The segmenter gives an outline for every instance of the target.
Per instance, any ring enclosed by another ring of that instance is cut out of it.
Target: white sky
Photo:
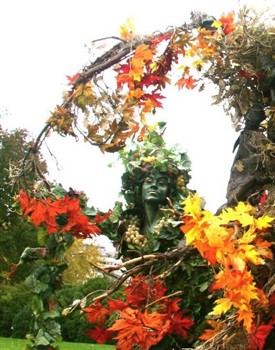
[[[36,137],[43,127],[45,122],[56,105],[62,103],[62,92],[67,88],[65,75],[73,75],[88,62],[88,53],[85,45],[96,39],[119,34],[119,26],[123,24],[127,18],[134,16],[137,34],[151,33],[157,30],[164,30],[171,25],[180,25],[189,19],[191,10],[200,10],[217,17],[232,10],[237,10],[239,6],[245,3],[251,6],[258,3],[258,9],[274,6],[274,0],[259,1],[215,0],[204,1],[200,0],[187,1],[183,0],[171,0],[165,3],[158,0],[103,0],[99,1],[89,0],[10,0],[0,2],[0,36],[1,54],[0,75],[1,79],[0,90],[0,107],[1,123],[8,128],[25,127]],[[169,122],[166,134],[168,142],[172,144],[179,143],[183,149],[187,151],[192,162],[192,180],[190,186],[206,199],[207,208],[214,211],[225,202],[225,194],[233,158],[232,147],[238,135],[233,131],[229,118],[225,116],[222,107],[212,107],[210,94],[184,91],[179,92],[175,89],[168,92],[168,97],[164,104],[164,109],[156,115],[156,121],[165,119]],[[59,162],[60,170],[56,169],[55,162],[48,162],[53,178],[65,186],[85,191],[90,198],[91,204],[103,210],[111,208],[118,195],[122,170],[118,165],[112,168],[107,167],[108,163],[116,160],[117,156],[110,154],[102,155],[99,150],[88,145],[58,136],[49,139],[48,144]]]

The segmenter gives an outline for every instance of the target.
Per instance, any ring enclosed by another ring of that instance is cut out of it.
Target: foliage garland
[[[182,73],[174,83],[179,87],[204,89],[205,81],[210,80],[218,89],[218,94],[215,98],[214,103],[224,103],[225,111],[230,115],[237,130],[250,122],[249,109],[254,108],[264,108],[264,116],[255,127],[258,128],[262,120],[274,118],[274,37],[274,28],[248,9],[243,7],[236,20],[233,14],[210,20],[203,15],[194,13],[192,17],[192,23],[171,29],[163,33],[141,38],[134,35],[129,23],[122,27],[120,42],[114,47],[80,72],[69,78],[71,88],[61,105],[56,107],[37,139],[36,145],[26,156],[21,175],[33,168],[28,165],[32,153],[36,151],[45,137],[53,130],[63,136],[70,135],[76,137],[79,133],[92,144],[98,146],[103,151],[114,152],[124,148],[128,139],[138,133],[141,140],[148,127],[146,117],[162,107],[161,101],[164,97],[162,91],[170,81],[170,73],[179,63]],[[195,247],[214,269],[215,281],[212,290],[221,289],[223,298],[215,298],[217,304],[212,313],[219,315],[225,314],[226,318],[220,322],[215,320],[208,321],[214,330],[206,332],[200,337],[207,342],[202,345],[198,345],[198,349],[207,349],[221,344],[220,334],[225,335],[232,327],[246,337],[246,348],[252,348],[256,338],[258,348],[263,349],[266,338],[273,328],[274,286],[265,274],[261,280],[259,266],[263,266],[268,276],[273,273],[265,259],[271,258],[272,231],[267,240],[265,235],[272,220],[266,216],[256,218],[258,210],[241,202],[235,209],[224,211],[216,217],[201,209],[201,200],[192,195],[184,201],[182,216],[184,224],[182,229],[187,238],[187,243]],[[148,340],[148,331],[160,330],[160,320],[168,321],[162,335],[170,335],[169,320],[152,311],[151,315],[154,319],[154,325],[148,324],[148,315],[146,309],[138,320],[144,319],[144,331],[138,330],[139,338],[132,339],[134,344],[148,348],[155,345],[156,341],[162,341],[156,333]],[[174,255],[168,252],[149,255],[141,255],[140,260],[131,261],[126,264],[143,262],[128,271],[122,281],[131,276],[142,272],[144,268],[151,267],[162,259],[175,259]],[[37,225],[57,217],[53,212],[46,219],[46,200],[36,202],[28,198],[24,214],[33,216]],[[126,315],[119,312],[125,323],[118,318],[112,329],[118,331],[119,347],[126,350],[124,327],[137,312],[125,309]],[[113,91],[104,81],[103,72],[110,68],[115,72],[116,89]],[[195,339],[199,333],[198,328],[188,341],[197,346]],[[36,216],[37,209],[43,206],[43,220]],[[179,267],[184,268],[179,257],[171,271]],[[204,283],[200,290],[208,290],[209,284]],[[127,201],[133,202],[131,190]],[[128,184],[130,177],[125,176],[124,182]],[[79,123],[81,119],[84,123],[84,131]],[[74,232],[78,237],[80,232],[78,227]],[[178,215],[177,211],[171,206],[169,209]],[[228,258],[232,253],[235,257],[233,261]],[[265,288],[260,288],[258,284],[263,284]],[[218,237],[212,233],[219,232]],[[155,162],[149,161],[150,166]]]

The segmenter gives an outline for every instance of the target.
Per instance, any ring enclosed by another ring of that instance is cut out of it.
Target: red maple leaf
[[[66,75],[66,79],[67,78],[69,82],[68,85],[74,85],[76,81],[81,75],[80,73],[76,73],[75,75],[71,76]]]
[[[122,309],[126,308],[127,304],[123,301],[119,299],[108,299],[107,302],[109,306],[109,309],[110,313],[115,312],[113,311],[124,310]]]
[[[19,201],[21,207],[24,214],[26,215],[28,214],[25,214],[26,209],[29,208],[31,201],[31,197],[26,194],[23,190],[19,190],[19,193],[17,197],[16,198],[17,201]]]
[[[133,307],[140,308],[144,306],[148,303],[152,302],[159,299],[163,297],[167,289],[163,285],[162,281],[158,281],[145,279],[145,277],[140,275],[133,278],[129,286],[125,288],[126,298],[127,303]]]
[[[102,215],[98,213],[95,217],[94,221],[97,225],[98,224],[104,221],[111,215],[112,211],[110,209],[106,214]]]
[[[117,68],[113,70],[116,71],[118,73],[116,77],[117,83],[118,88],[121,88],[123,84],[132,82],[132,78],[129,73],[131,69],[129,64],[122,64]]]
[[[44,222],[47,216],[48,207],[45,202],[46,201],[35,201],[35,202],[33,205],[33,209],[31,213],[30,218],[36,227],[40,225],[43,221]]]
[[[267,337],[270,333],[273,328],[274,330],[275,323],[275,319],[271,321],[267,324],[262,324],[256,327],[254,323],[254,325],[252,325],[251,331],[252,331],[250,335],[249,334],[249,339],[248,350],[263,350],[266,340]]]
[[[259,201],[259,205],[261,206],[266,202],[268,194],[268,192],[266,189],[262,194]]]
[[[172,34],[170,33],[166,33],[164,34],[163,34],[151,40],[151,43],[154,45],[156,45],[163,41],[168,39],[170,38]]]
[[[161,95],[160,93],[156,93],[155,90],[151,93],[152,94],[147,93],[143,95],[143,99],[145,100],[149,99],[149,100],[153,101],[155,107],[162,108],[163,106],[161,102],[158,100],[165,99],[165,96]]]
[[[17,199],[20,203],[23,213],[25,216],[29,215],[31,220],[37,228],[40,224],[45,224],[47,232],[51,234],[59,231],[60,233],[69,232],[77,238],[84,238],[89,237],[94,234],[101,234],[101,230],[92,222],[89,217],[83,214],[80,204],[80,198],[72,198],[68,195],[61,199],[57,199],[53,201],[49,198],[38,200],[27,195],[24,191],[20,190]],[[106,215],[97,217],[97,221],[100,222],[106,219],[112,212],[108,212]],[[61,215],[65,224],[61,224],[59,219]]]
[[[140,85],[140,87],[146,86],[147,87],[157,85],[159,85],[164,88],[166,84],[165,78],[161,76],[154,74],[147,74],[143,76],[139,85]]]
[[[176,333],[177,334],[185,338],[189,337],[188,336],[188,332],[193,325],[194,325],[194,321],[189,318],[185,316],[183,318],[184,312],[182,311],[180,311],[176,313],[170,318],[170,326],[168,334]]]
[[[107,308],[103,307],[102,303],[100,301],[96,301],[96,302],[87,307],[82,310],[87,313],[87,318],[90,323],[96,323],[100,325],[103,325],[105,322],[109,314],[109,310]]]
[[[245,78],[251,79],[255,79],[260,80],[258,79],[262,79],[266,76],[264,74],[260,72],[258,73],[250,73],[246,71],[241,69],[239,72],[240,75]]]
[[[172,299],[165,299],[166,305],[166,311],[168,315],[171,315],[180,310],[180,308],[178,304],[181,300],[181,298],[173,298],[175,299],[170,300]]]
[[[274,308],[275,311],[275,291],[269,298],[269,306],[270,308]]]
[[[110,342],[112,340],[114,332],[113,332],[108,329],[104,329],[104,328],[100,326],[96,326],[95,329],[91,330],[85,330],[85,333],[89,335],[92,339],[96,341],[97,343],[102,344]]]

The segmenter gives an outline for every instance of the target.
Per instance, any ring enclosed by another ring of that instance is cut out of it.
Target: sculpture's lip
[[[153,190],[151,190],[147,192],[149,193],[147,194],[158,194],[158,192]]]

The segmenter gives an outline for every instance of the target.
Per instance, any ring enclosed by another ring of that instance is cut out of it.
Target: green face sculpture
[[[145,178],[144,182],[142,186],[142,198],[144,202],[159,204],[164,204],[166,200],[168,193],[169,186],[168,181],[168,177],[163,174],[159,173],[157,174],[151,174]]]

